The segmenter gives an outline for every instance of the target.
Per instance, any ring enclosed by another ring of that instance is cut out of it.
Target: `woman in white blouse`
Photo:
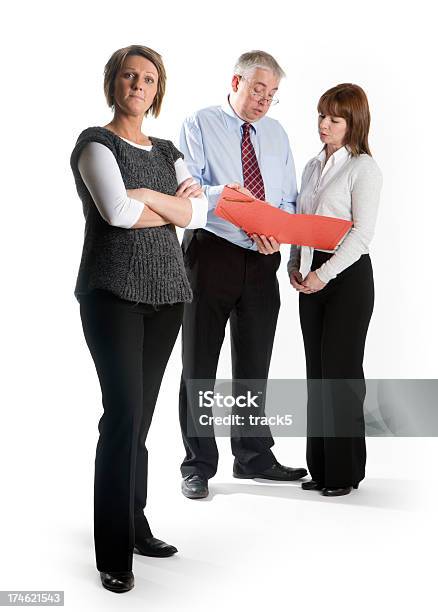
[[[305,348],[308,385],[308,423],[307,462],[312,479],[301,486],[306,490],[318,490],[328,497],[349,494],[365,476],[366,453],[363,408],[365,385],[362,365],[366,336],[373,309],[374,299],[373,273],[368,248],[374,232],[382,180],[381,172],[371,155],[368,143],[370,116],[367,98],[360,86],[346,83],[335,86],[323,94],[318,103],[318,125],[320,138],[324,145],[322,151],[305,165],[297,207],[299,213],[330,216],[351,220],[354,226],[334,252],[315,250],[309,247],[292,246],[288,270],[291,284],[299,293],[300,319]]]

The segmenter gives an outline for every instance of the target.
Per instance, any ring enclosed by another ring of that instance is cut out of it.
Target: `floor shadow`
[[[413,480],[397,479],[374,479],[370,478],[361,483],[358,490],[353,490],[351,494],[344,496],[331,498],[323,496],[320,492],[302,490],[300,482],[292,483],[275,483],[257,478],[251,483],[214,483],[209,484],[210,494],[206,501],[213,501],[216,496],[225,495],[254,495],[303,502],[339,504],[363,507],[369,507],[389,510],[416,511],[422,506],[423,491],[421,482]]]
[[[178,554],[170,558],[158,559],[142,556],[134,554],[134,558],[136,567],[146,567],[157,570],[163,570],[167,572],[180,574],[181,573],[191,576],[195,575],[199,578],[203,576],[210,576],[220,568],[220,564],[211,563],[205,560],[200,561],[186,556],[187,555]]]

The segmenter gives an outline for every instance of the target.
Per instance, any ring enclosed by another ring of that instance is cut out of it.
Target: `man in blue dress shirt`
[[[265,381],[267,379],[280,302],[276,272],[280,263],[280,246],[272,237],[247,234],[222,218],[215,216],[214,210],[225,184],[294,214],[297,191],[294,163],[287,135],[279,122],[266,116],[269,107],[277,102],[276,93],[284,72],[272,56],[262,51],[254,51],[241,55],[235,67],[230,93],[223,105],[202,109],[185,120],[182,128],[180,146],[191,174],[203,187],[209,203],[206,229],[186,230],[183,241],[184,260],[194,295],[193,303],[185,305],[183,324],[183,368],[180,392],[180,420],[186,455],[181,467],[183,494],[191,500],[208,496],[208,480],[217,472],[218,452],[212,424],[206,428],[203,420],[202,434],[198,435],[200,414],[212,415],[204,406],[200,411],[198,393],[193,390],[190,380],[208,381],[213,388],[227,321],[230,320],[233,379]],[[305,468],[289,468],[278,463],[271,449],[274,443],[268,427],[254,435],[245,428],[233,427],[231,441],[234,458],[233,476],[240,478],[266,478],[272,480],[296,480],[306,475]]]

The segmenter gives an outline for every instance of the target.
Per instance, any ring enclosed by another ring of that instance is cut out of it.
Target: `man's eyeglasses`
[[[251,89],[250,90],[250,95],[254,98],[259,102],[265,101],[269,105],[275,105],[279,103],[279,99],[277,97],[271,96],[265,97],[262,93],[258,92],[253,88]],[[240,76],[240,78],[246,81],[250,85],[251,83],[246,77],[242,76]]]

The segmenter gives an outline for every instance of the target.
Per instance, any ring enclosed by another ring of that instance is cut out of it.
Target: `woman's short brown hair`
[[[115,79],[125,60],[129,56],[141,56],[152,62],[157,70],[158,74],[157,92],[150,108],[146,111],[145,116],[150,113],[157,118],[160,112],[166,86],[166,73],[161,55],[152,49],[141,45],[132,45],[118,50],[112,54],[105,67],[104,72],[104,91],[107,102],[110,107],[114,107],[114,85]]]
[[[357,85],[349,83],[342,83],[326,91],[321,97],[318,103],[318,112],[325,115],[343,117],[347,123],[347,130],[344,143],[350,150],[353,156],[357,156],[363,153],[371,155],[368,143],[368,136],[370,124],[370,115],[367,97],[363,89]]]

